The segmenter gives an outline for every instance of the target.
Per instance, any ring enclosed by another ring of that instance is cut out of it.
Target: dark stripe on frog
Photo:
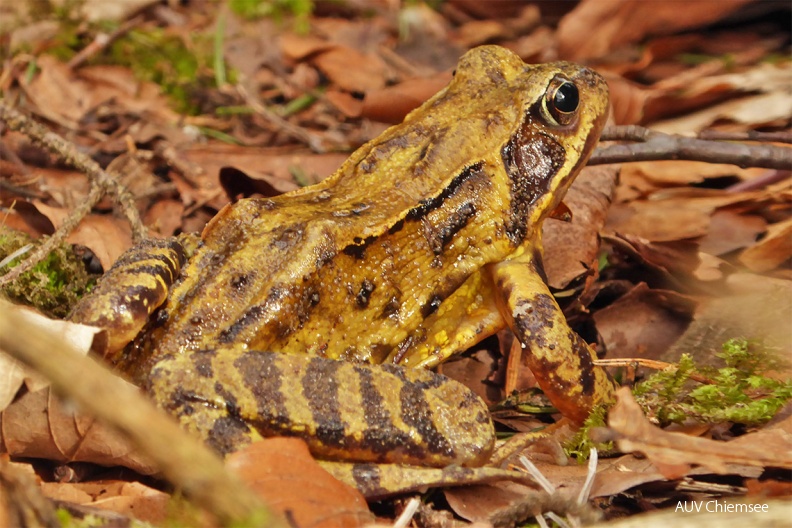
[[[381,368],[399,378],[403,383],[399,396],[401,411],[401,418],[404,423],[412,427],[423,439],[423,448],[429,452],[453,458],[457,455],[448,441],[436,428],[433,421],[433,413],[425,397],[427,391],[443,385],[446,381],[441,377],[436,375],[425,381],[408,380],[403,368],[388,364],[383,364]]]
[[[551,137],[535,131],[543,127],[535,123],[543,120],[539,115],[538,106],[534,105],[526,115],[519,130],[502,149],[501,154],[505,169],[511,181],[511,215],[506,225],[507,235],[514,245],[521,243],[530,227],[534,225],[545,211],[533,211],[533,206],[540,197],[555,191],[555,186],[551,182],[563,166],[566,156],[564,148]]]
[[[431,249],[436,256],[442,254],[446,246],[460,230],[464,228],[468,222],[476,213],[475,205],[471,202],[465,202],[458,207],[455,211],[451,212],[445,217],[441,223],[435,225],[427,221],[424,226],[424,235]]]
[[[577,333],[570,331],[569,339],[573,346],[573,350],[577,353],[580,360],[580,373],[579,382],[585,395],[593,395],[595,390],[596,381],[595,374],[595,368],[592,357],[587,344],[584,339],[580,337]]]
[[[406,218],[409,221],[414,221],[422,218],[431,211],[441,207],[445,201],[456,193],[460,186],[473,176],[479,173],[483,168],[483,162],[477,162],[464,169],[461,173],[454,177],[448,186],[437,196],[419,201],[420,205],[412,209],[407,213]]]
[[[271,289],[264,303],[251,306],[235,321],[226,328],[221,331],[218,336],[218,342],[222,344],[231,344],[236,342],[239,335],[248,326],[258,324],[264,315],[272,311],[271,305],[279,302],[288,295],[288,290],[280,285],[275,285]],[[279,337],[283,337],[290,332],[290,328],[285,325],[279,325],[275,332]]]
[[[423,318],[425,318],[437,311],[443,301],[459,288],[466,278],[467,277],[457,277],[455,281],[450,277],[446,277],[442,284],[437,287],[431,294],[427,301],[422,305],[421,310]]]
[[[310,408],[314,422],[316,439],[324,445],[330,447],[346,447],[348,443],[345,431],[347,426],[341,416],[338,399],[339,384],[338,379],[339,369],[344,363],[314,356],[310,361],[301,380],[302,393]]]
[[[280,364],[284,358],[278,354],[271,352],[251,351],[243,354],[233,362],[234,366],[240,374],[244,384],[255,400],[257,409],[254,416],[244,416],[245,420],[252,423],[264,436],[270,436],[289,431],[290,420],[288,411],[281,390],[283,372]]]
[[[210,379],[214,377],[214,371],[212,364],[213,359],[216,355],[216,351],[212,349],[208,350],[202,350],[196,351],[191,354],[190,359],[192,361],[196,371],[202,377]]]
[[[141,242],[136,246],[125,252],[117,261],[115,265],[117,267],[127,266],[142,261],[151,259],[162,261],[164,265],[172,270],[172,275],[175,275],[185,260],[184,249],[175,237],[163,239],[147,239]]]
[[[250,443],[250,428],[244,421],[234,416],[225,416],[216,420],[207,434],[206,441],[210,447],[222,455],[226,455],[240,449]]]
[[[381,485],[380,470],[378,464],[361,463],[353,464],[351,473],[357,488],[364,496],[388,496],[390,492]]]
[[[371,366],[353,366],[354,370],[358,376],[363,407],[363,414],[367,427],[363,432],[362,447],[378,455],[385,455],[395,450],[401,450],[419,459],[422,452],[421,447],[415,445],[414,440],[393,425],[391,415],[386,401],[375,385]]]
[[[360,260],[364,258],[365,252],[369,245],[379,238],[375,236],[371,236],[364,239],[357,237],[353,238],[353,243],[345,247],[342,251],[343,253],[356,259],[356,260]]]

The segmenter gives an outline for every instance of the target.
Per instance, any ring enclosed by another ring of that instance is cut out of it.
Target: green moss
[[[82,259],[73,252],[71,245],[63,244],[28,272],[22,274],[19,279],[0,289],[0,293],[13,301],[36,307],[42,312],[54,317],[65,317],[77,301],[93,287],[97,277],[88,273]],[[30,250],[16,257],[0,269],[0,273],[5,273],[25,259],[38,243],[33,241],[25,234],[0,226],[0,261],[26,245],[32,244]]]
[[[688,355],[683,355],[677,366],[655,374],[635,387],[634,394],[648,415],[655,417],[661,425],[680,423],[691,420],[704,423],[732,422],[747,425],[758,425],[768,421],[792,396],[792,383],[788,380],[784,381],[765,376],[765,372],[781,371],[785,366],[783,361],[774,350],[744,339],[732,339],[725,343],[720,357],[725,361],[726,366],[717,370],[698,368]],[[708,385],[691,380],[694,375],[704,376],[712,381]]]
[[[175,109],[183,113],[194,114],[203,111],[202,94],[215,86],[213,66],[215,64],[213,38],[209,35],[196,35],[188,48],[182,38],[157,27],[130,31],[111,45],[108,55],[103,58],[103,62],[130,67],[137,78],[158,84],[174,103]]]
[[[299,33],[306,34],[309,29],[309,18],[314,9],[313,0],[229,0],[229,8],[238,15],[244,18],[251,19],[266,17],[271,17],[278,21],[287,16],[293,17],[294,23],[294,30]]]
[[[606,418],[609,405],[599,405],[593,409],[583,425],[571,439],[564,443],[564,449],[568,456],[575,457],[580,462],[587,461],[592,448],[596,448],[600,452],[605,452],[612,451],[614,447],[612,442],[601,443],[595,442],[590,438],[590,432],[593,427],[606,427]]]

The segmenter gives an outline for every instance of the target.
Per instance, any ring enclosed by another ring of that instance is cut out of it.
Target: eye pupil
[[[565,82],[556,90],[553,101],[553,105],[558,112],[567,113],[573,112],[578,109],[579,101],[579,93],[577,88],[573,82]]]

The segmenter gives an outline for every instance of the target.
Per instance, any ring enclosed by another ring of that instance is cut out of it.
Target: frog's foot
[[[224,453],[234,450],[234,443],[248,443],[255,431],[262,436],[297,436],[306,440],[312,453],[324,458],[439,466],[452,464],[479,465],[487,460],[494,444],[494,429],[485,404],[465,386],[432,372],[389,365],[367,365],[351,364],[324,358],[247,350],[243,345],[163,357],[156,364],[150,377],[150,391],[157,402],[179,418],[183,425],[205,439],[214,447]]]
[[[383,464],[336,462],[319,460],[319,464],[336,478],[359,490],[367,500],[379,500],[395,495],[430,487],[478,484],[501,480],[511,480],[525,482],[532,482],[532,476],[522,472],[491,467],[470,468],[453,465],[442,468],[431,468],[394,464]]]

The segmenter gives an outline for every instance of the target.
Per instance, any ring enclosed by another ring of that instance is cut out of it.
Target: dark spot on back
[[[216,350],[201,350],[193,353],[190,358],[194,365],[197,373],[204,378],[212,378],[214,374],[212,366],[212,361],[216,354]]]
[[[421,312],[424,318],[425,318],[437,311],[441,304],[443,299],[440,295],[436,294],[431,296],[429,300],[422,306]]]
[[[356,296],[356,304],[358,308],[364,308],[368,307],[371,293],[375,290],[376,287],[374,283],[368,279],[365,279],[361,284],[360,288]]]

